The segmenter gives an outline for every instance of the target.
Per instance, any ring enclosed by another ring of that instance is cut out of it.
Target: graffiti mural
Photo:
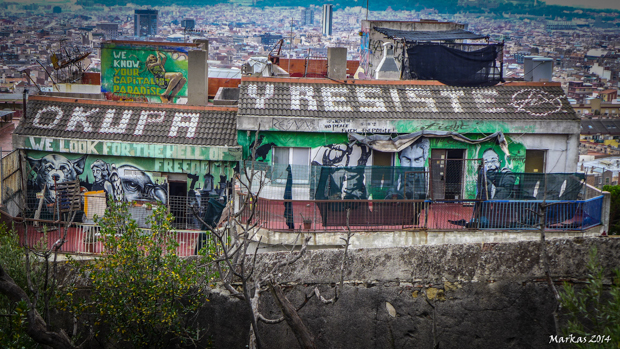
[[[141,45],[125,45],[113,43],[102,44],[101,54],[102,80],[101,89],[108,99],[116,100],[121,99],[142,100],[146,99],[150,102],[166,103],[171,102],[176,102],[178,98],[187,96],[188,52],[186,47],[177,47]]]
[[[319,183],[319,187],[323,184],[327,184],[329,188],[327,196],[331,199],[338,198],[345,199],[368,199],[366,187],[365,168],[372,153],[370,148],[364,145],[344,144],[329,144],[314,151],[314,158],[320,158],[320,160],[313,160],[312,165],[318,166],[322,166],[320,177],[323,181]],[[317,198],[326,198],[325,195],[318,194]],[[325,183],[326,179],[330,183]]]
[[[368,72],[369,71],[370,49],[370,43],[369,45],[370,39],[369,32],[364,30],[361,34],[360,43],[360,67],[364,68],[364,72]]]
[[[483,152],[482,157],[484,164],[484,168],[480,171],[485,171],[484,176],[481,173],[478,177],[478,186],[477,190],[479,199],[505,199],[510,198],[516,181],[516,178],[508,166],[501,167],[499,156],[493,148],[489,148]]]
[[[366,166],[371,156],[371,149],[364,145],[348,144],[329,144],[325,146],[312,149],[312,165],[339,167],[346,166]]]
[[[71,160],[62,155],[55,154],[52,154],[36,159],[29,157],[27,158],[34,175],[29,186],[37,188],[37,191],[42,191],[46,204],[53,203],[56,199],[55,185],[68,182],[75,181],[84,171],[86,156]]]
[[[446,180],[449,185],[458,186],[454,193],[464,199],[475,199],[480,195],[488,195],[495,198],[510,195],[511,182],[514,186],[518,185],[519,178],[509,175],[513,172],[524,172],[525,149],[524,145],[507,136],[508,153],[504,152],[499,145],[493,143],[469,144],[448,138],[423,137],[398,153],[392,154],[392,167],[373,166],[373,149],[348,142],[347,134],[319,133],[305,133],[267,131],[260,133],[256,159],[267,164],[273,164],[273,149],[279,147],[309,148],[310,186],[316,189],[321,175],[313,167],[328,167],[330,172],[330,180],[325,179],[325,185],[330,187],[330,195],[325,196],[375,199],[396,198],[425,199],[430,188],[431,172],[430,163],[431,149],[461,150],[463,166],[458,166],[458,178],[452,178],[456,183]],[[252,134],[248,135],[245,131],[239,131],[237,140],[244,148],[244,158],[250,158],[249,153],[255,142]],[[489,189],[487,194],[480,192],[482,182],[478,184],[479,166],[484,156],[489,161],[488,172],[484,175],[490,182],[484,187]],[[319,199],[314,190],[308,197],[301,198],[299,191],[294,191],[294,199]],[[283,192],[273,188],[274,198],[282,198]]]
[[[199,208],[211,198],[224,198],[231,186],[235,163],[223,161],[180,161],[177,165],[166,167],[173,173],[187,174],[187,186],[170,193],[169,173],[161,173],[162,159],[139,158],[90,155],[60,154],[51,154],[32,150],[27,157],[31,169],[27,181],[29,200],[35,209],[41,198],[47,207],[56,202],[55,184],[79,180],[82,192],[103,191],[106,196],[118,201],[143,201],[169,203],[171,196],[187,197],[188,203],[195,202]]]
[[[430,148],[430,140],[427,138],[421,138],[401,151],[398,155],[401,167],[409,168],[409,171],[397,174],[396,184],[395,189],[400,198],[415,199],[417,200],[426,199],[427,183],[425,174],[427,161],[429,156]],[[388,196],[393,196],[394,192],[388,194]]]

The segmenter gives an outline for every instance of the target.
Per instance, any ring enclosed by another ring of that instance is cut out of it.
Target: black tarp
[[[496,72],[496,60],[498,56],[498,45],[488,45],[481,49],[474,51],[465,51],[438,44],[420,44],[416,45],[410,45],[407,49],[411,79],[428,80],[437,80],[447,85],[456,86],[491,86],[501,82],[501,75]]]
[[[283,200],[293,200],[292,195],[293,177],[292,172],[291,165],[288,165],[286,169],[287,174],[287,178],[286,182],[284,195]],[[285,209],[284,214],[286,221],[286,223],[289,229],[294,229],[294,218],[293,205],[292,201],[285,201],[284,203]]]
[[[212,198],[208,200],[207,208],[202,218],[205,224],[202,225],[202,230],[209,231],[213,228],[218,224],[224,209],[225,205],[216,200]],[[198,251],[204,247],[206,243],[207,237],[207,232],[200,234],[199,240],[194,254],[198,254]]]

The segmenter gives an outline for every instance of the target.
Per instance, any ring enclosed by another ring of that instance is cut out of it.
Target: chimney
[[[188,105],[201,106],[206,106],[208,103],[208,40],[195,40],[194,42],[199,44],[199,50],[188,51]]]
[[[327,58],[328,69],[327,74],[328,78],[336,80],[343,80],[346,78],[347,60],[347,49],[339,47],[328,47]]]
[[[400,80],[400,72],[394,58],[393,45],[389,42],[384,42],[383,45],[383,56],[376,70],[375,75],[375,79],[386,80]]]

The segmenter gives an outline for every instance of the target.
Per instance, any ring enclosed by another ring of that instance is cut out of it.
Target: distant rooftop
[[[237,79],[241,79],[241,70],[239,69],[235,69],[219,68],[209,67],[208,72],[208,77],[211,78],[218,78]]]
[[[408,31],[385,28],[376,28],[374,29],[392,39],[404,39],[407,41],[433,41],[452,40],[475,39],[482,39],[487,38],[487,36],[479,35],[472,32],[460,29],[444,31]]]

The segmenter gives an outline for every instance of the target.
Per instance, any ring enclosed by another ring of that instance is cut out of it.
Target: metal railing
[[[242,220],[250,219],[264,229],[276,231],[299,231],[316,232],[347,231],[347,210],[349,210],[349,228],[353,231],[381,231],[418,229],[439,230],[489,229],[510,230],[526,230],[539,229],[542,224],[542,219],[539,215],[542,203],[551,204],[545,211],[546,230],[579,231],[601,224],[603,195],[591,199],[575,201],[507,200],[491,200],[487,201],[463,200],[344,200],[337,201],[323,200],[275,200],[259,198],[241,216]]]
[[[53,195],[37,195],[33,192],[29,192],[19,218],[11,218],[16,222],[15,226],[20,236],[22,245],[37,248],[50,248],[64,236],[65,226],[73,212],[63,212],[59,207],[60,198]],[[110,199],[100,194],[91,195],[79,194],[72,198],[80,204],[74,219],[66,229],[66,239],[59,252],[63,253],[96,254],[105,253],[100,234],[100,227],[96,224],[94,219],[96,215],[101,217],[106,212]],[[193,206],[199,215],[203,215],[208,207],[208,198],[197,201],[195,197],[183,196],[170,196],[166,206],[174,218],[170,223],[175,230],[167,233],[178,242],[177,254],[181,256],[188,256],[196,254],[199,249],[207,244],[213,243],[194,214]],[[158,202],[133,202],[128,208],[130,215],[136,222],[139,228],[145,231],[149,231],[148,218],[153,214],[153,206]]]
[[[63,253],[82,254],[106,254],[101,234],[101,229],[98,225],[92,224],[72,223],[66,230],[66,239],[59,252]],[[17,224],[16,226],[20,239],[21,245],[37,249],[49,249],[63,237],[66,229],[57,224],[49,223],[44,224],[41,222],[40,226]],[[168,237],[173,238],[178,244],[176,251],[177,255],[182,256],[187,256],[196,255],[201,248],[213,243],[207,236],[208,232],[202,231],[194,231],[181,230],[177,231],[169,231]],[[151,231],[148,229],[142,229],[145,231]]]

